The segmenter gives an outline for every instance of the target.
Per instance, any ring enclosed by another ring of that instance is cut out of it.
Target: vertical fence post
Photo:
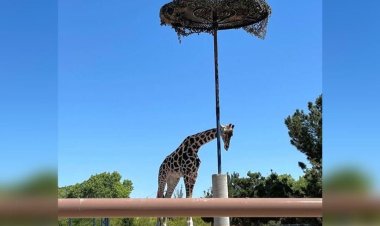
[[[72,221],[71,220],[73,219],[69,218],[68,221],[68,226],[72,226]]]
[[[109,218],[102,218],[102,222],[101,220],[102,224],[100,225],[104,226],[102,225],[106,226],[109,226]]]

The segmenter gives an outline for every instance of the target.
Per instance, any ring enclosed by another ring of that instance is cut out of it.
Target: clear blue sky
[[[323,48],[323,66],[324,118],[323,137],[324,141],[323,152],[323,163],[324,169],[327,174],[337,168],[348,165],[358,167],[368,174],[374,181],[375,190],[380,193],[380,166],[379,162],[380,156],[380,106],[379,102],[380,92],[380,66],[379,62],[380,54],[380,38],[378,14],[380,2],[376,1],[361,1],[360,5],[366,6],[364,11],[360,9],[358,1],[349,0],[343,4],[338,1],[324,1]]]
[[[33,1],[23,0],[25,1],[1,0],[0,5],[0,156],[1,160],[0,169],[0,182],[10,182],[24,178],[37,170],[53,169],[57,168],[57,63],[57,5],[54,1],[46,0],[41,1],[37,4]]]
[[[0,148],[2,160],[0,182],[17,178],[43,166],[58,167],[59,186],[81,182],[93,174],[108,171],[119,171],[124,177],[132,180],[135,187],[132,197],[154,197],[157,189],[157,172],[163,158],[174,150],[186,136],[215,126],[214,107],[212,37],[208,35],[195,35],[185,38],[180,45],[173,29],[159,26],[159,8],[167,1],[108,1],[60,1],[59,5],[53,1],[19,1],[3,0],[0,7],[0,36],[0,103]],[[249,169],[267,175],[271,169],[279,173],[289,173],[296,178],[302,174],[296,163],[307,159],[289,144],[284,118],[298,108],[304,108],[322,92],[322,66],[323,62],[324,124],[324,168],[328,171],[340,165],[350,163],[361,166],[369,172],[378,172],[379,129],[378,79],[379,37],[376,7],[379,3],[367,3],[366,11],[358,11],[353,1],[344,5],[330,1],[324,1],[323,56],[322,62],[322,1],[271,1],[272,11],[266,39],[262,41],[241,30],[222,31],[219,36],[222,123],[235,123],[235,134],[228,152],[223,152],[223,172],[237,171],[244,176]],[[211,185],[211,174],[216,172],[216,143],[212,142],[201,149],[200,155],[202,161],[194,197],[200,197]],[[359,15],[364,20],[347,20],[351,14]],[[377,184],[380,179],[377,173]]]

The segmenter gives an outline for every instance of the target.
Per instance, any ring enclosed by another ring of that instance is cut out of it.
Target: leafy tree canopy
[[[307,181],[303,176],[296,180],[288,174],[284,174],[280,175],[272,171],[267,177],[258,172],[251,172],[249,171],[246,177],[242,177],[237,173],[228,174],[228,189],[230,198],[276,198],[305,197],[305,191],[308,185]],[[271,225],[294,224],[300,224],[321,225],[321,219],[315,218],[240,218],[231,218],[231,224],[236,225]],[[204,193],[206,197],[212,197],[212,193],[210,190]],[[201,218],[206,222],[212,222],[212,218]]]
[[[288,128],[288,133],[291,139],[290,142],[301,152],[305,154],[312,165],[318,168],[322,168],[322,94],[316,99],[315,103],[309,102],[308,107],[309,112],[306,113],[302,110],[297,109],[295,113],[291,116],[289,116],[285,119],[285,123]]]
[[[302,162],[298,162],[299,167],[304,171],[304,178],[306,181],[306,188],[302,191],[306,197],[322,197],[322,94],[315,101],[314,103],[310,102],[308,104],[309,113],[306,113],[302,110],[297,109],[293,115],[286,118],[285,123],[288,129],[288,133],[291,139],[290,141],[300,152],[304,153],[312,166],[312,169],[307,168],[306,164]]]
[[[117,172],[109,173],[105,172],[99,174],[93,175],[87,180],[81,183],[78,183],[74,185],[65,187],[59,189],[59,197],[62,198],[128,198],[133,189],[132,181],[126,180],[121,181],[121,175]]]
[[[337,169],[325,176],[323,187],[327,193],[337,193],[341,194],[347,193],[352,194],[366,194],[370,193],[371,189],[371,179],[361,170],[356,167],[351,166],[347,166],[343,168]]]
[[[132,181],[128,180],[122,180],[120,173],[116,172],[111,173],[107,172],[93,175],[87,180],[83,181],[82,183],[78,183],[74,185],[63,187],[58,189],[58,197],[61,198],[128,198],[133,189]],[[72,225],[90,226],[95,224],[100,226],[100,221],[104,219],[80,219],[78,218],[71,221]],[[123,218],[111,218],[110,221],[110,225],[124,226],[133,225],[133,219]],[[58,225],[62,226],[67,225],[67,219],[59,219]]]

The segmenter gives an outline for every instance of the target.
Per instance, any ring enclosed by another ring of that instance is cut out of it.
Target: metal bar
[[[218,168],[218,174],[221,174],[221,151],[220,130],[220,114],[219,93],[219,83],[218,62],[218,44],[217,40],[218,28],[216,20],[217,16],[215,11],[213,14],[214,24],[214,30],[213,34],[214,44],[214,61],[215,81],[215,91],[216,111],[216,125],[217,131],[216,135],[217,141],[217,148]]]
[[[75,218],[111,217],[166,217],[189,216],[222,217],[222,216],[239,217],[322,217],[322,198],[224,198],[172,199],[138,199],[106,198],[104,199],[58,199],[58,217],[62,218],[66,218],[70,217]]]

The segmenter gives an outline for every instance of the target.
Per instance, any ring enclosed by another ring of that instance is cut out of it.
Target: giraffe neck
[[[215,128],[213,128],[193,135],[189,137],[190,145],[193,148],[191,149],[196,149],[195,151],[197,152],[200,147],[205,144],[211,141],[216,138],[216,133],[217,129]]]

